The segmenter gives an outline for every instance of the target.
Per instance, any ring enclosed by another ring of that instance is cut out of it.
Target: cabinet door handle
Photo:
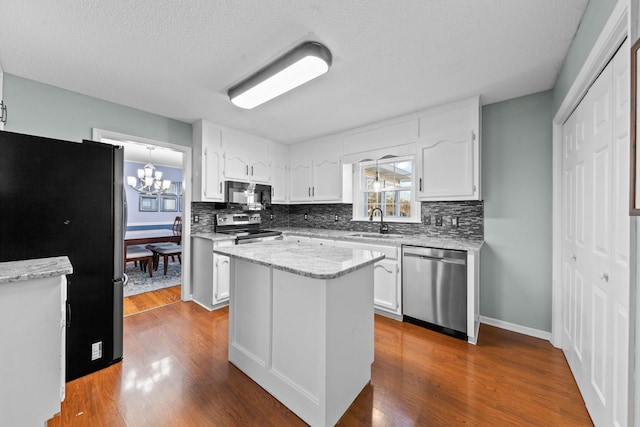
[[[422,178],[419,178],[419,191],[422,192],[423,188],[422,182]]]
[[[5,105],[3,101],[0,101],[0,123],[2,123],[6,124],[7,122],[7,108],[6,103]]]
[[[222,183],[221,181],[219,185],[220,189],[220,193],[222,193]]]
[[[271,190],[271,195],[273,198],[274,194],[274,187],[272,187]]]
[[[312,187],[312,196],[315,196],[315,187]]]
[[[251,166],[251,176],[255,175],[254,174],[254,168],[255,167]]]
[[[311,196],[311,187],[308,187],[308,194],[310,198]]]
[[[249,167],[250,166],[246,165],[246,175],[249,175]]]

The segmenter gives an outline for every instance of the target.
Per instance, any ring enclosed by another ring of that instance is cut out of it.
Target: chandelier
[[[155,167],[151,162],[151,153],[154,148],[152,147],[146,147],[149,151],[149,162],[145,165],[143,169],[137,169],[137,177],[133,176],[127,176],[127,183],[138,192],[148,194],[161,194],[167,192],[171,186],[171,181],[162,179],[163,174],[162,171],[157,171]]]

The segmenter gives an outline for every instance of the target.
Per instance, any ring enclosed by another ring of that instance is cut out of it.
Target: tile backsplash
[[[484,239],[484,214],[482,201],[449,201],[445,202],[421,202],[421,224],[409,223],[388,223],[390,233],[412,235],[417,234],[438,237],[465,238],[479,240]],[[263,228],[284,227],[302,227],[369,232],[377,232],[379,228],[379,220],[370,221],[352,221],[352,204],[300,204],[298,205],[273,205],[262,213]],[[192,222],[192,232],[213,231],[214,225],[215,213],[225,211],[224,204],[193,202],[192,207],[192,215],[199,215],[199,223]],[[442,216],[442,225],[436,225],[436,216]],[[458,226],[452,228],[452,218],[457,218]]]

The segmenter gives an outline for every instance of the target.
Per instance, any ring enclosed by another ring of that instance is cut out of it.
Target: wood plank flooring
[[[592,425],[583,402],[561,351],[552,347],[549,342],[482,325],[477,346],[408,324],[375,315],[375,361],[372,366],[372,379],[341,420],[339,426],[442,426],[466,424],[477,426],[573,426]],[[228,308],[210,312],[192,302],[180,302],[124,318],[124,361],[103,370],[67,383],[67,395],[60,414],[48,422],[49,427],[74,426],[305,426],[301,420],[227,361]]]
[[[123,307],[124,317],[163,306],[169,304],[181,301],[181,288],[180,284],[175,286],[141,294],[131,296],[123,299]]]

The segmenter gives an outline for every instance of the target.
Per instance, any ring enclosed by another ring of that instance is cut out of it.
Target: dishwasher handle
[[[404,257],[412,257],[424,259],[439,262],[447,263],[451,264],[466,265],[466,261],[461,259],[438,257],[431,256],[412,253],[408,252],[404,252]]]

